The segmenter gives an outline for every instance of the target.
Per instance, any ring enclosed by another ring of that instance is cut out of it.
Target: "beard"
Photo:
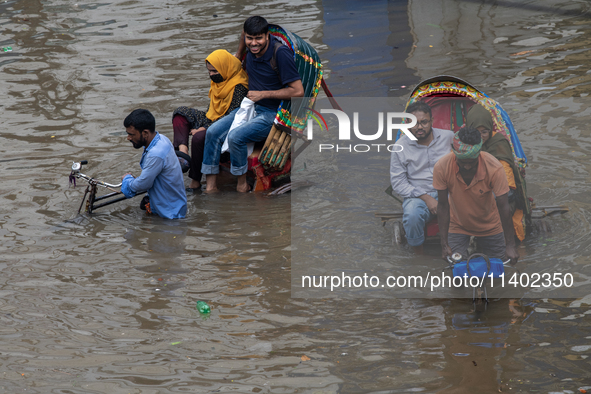
[[[247,46],[249,51],[256,56],[258,55],[262,55],[262,51],[266,49],[268,46],[270,41],[270,37],[267,36],[267,37],[264,43],[260,45],[253,45]],[[255,49],[254,51],[252,50]]]
[[[139,149],[145,146],[146,139],[142,136],[140,136],[140,141],[137,143],[136,143],[132,141],[132,144],[135,149]]]
[[[429,128],[429,130],[424,130],[424,134],[422,135],[414,134],[417,139],[418,140],[422,140],[428,138],[432,133],[432,128]]]

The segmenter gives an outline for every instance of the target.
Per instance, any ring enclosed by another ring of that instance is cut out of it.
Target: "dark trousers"
[[[504,233],[502,232],[494,235],[482,237],[476,237],[477,247],[478,251],[485,254],[490,258],[495,258],[504,259],[506,247]],[[469,235],[454,233],[448,233],[448,244],[452,250],[453,253],[457,252],[466,258],[468,257],[467,249],[469,245],[470,237]]]
[[[192,179],[200,182],[202,177],[201,168],[203,159],[206,131],[201,131],[192,136],[190,148],[191,156],[190,168],[188,176]],[[191,129],[191,125],[183,115],[176,115],[173,119],[173,130],[174,134],[173,143],[175,150],[178,150],[179,145],[183,144],[184,145],[189,146],[188,141]]]

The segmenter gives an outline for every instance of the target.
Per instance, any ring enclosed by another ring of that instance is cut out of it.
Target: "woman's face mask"
[[[219,74],[211,74],[210,76],[211,80],[215,83],[220,83],[224,81],[224,79],[221,74],[217,73]]]

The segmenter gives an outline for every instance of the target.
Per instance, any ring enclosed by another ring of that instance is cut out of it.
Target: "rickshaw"
[[[508,114],[496,101],[467,82],[456,77],[443,75],[430,78],[421,82],[413,89],[406,103],[406,108],[411,104],[418,101],[423,101],[431,107],[434,128],[448,129],[457,132],[466,122],[467,113],[473,105],[480,104],[490,112],[494,123],[494,132],[500,133],[508,140],[512,150],[515,164],[524,178],[527,159],[513,125]],[[550,231],[547,223],[543,222],[535,223],[535,221],[550,215],[559,214],[567,212],[568,208],[564,206],[544,206],[536,207],[532,198],[528,197],[524,181],[521,190],[517,190],[524,202],[524,217],[525,233],[530,234],[534,228],[539,228],[543,231]],[[393,212],[391,213],[376,213],[375,216],[381,218],[384,225],[388,222],[393,222],[394,228],[394,241],[398,246],[406,242],[402,222],[402,212]],[[439,229],[436,218],[425,226],[425,243],[439,242]],[[391,187],[385,191],[402,204],[402,199],[394,194]]]
[[[303,132],[307,125],[307,120],[311,116],[313,107],[320,88],[324,90],[334,108],[340,109],[323,78],[322,64],[315,49],[298,36],[277,25],[269,25],[269,33],[293,51],[296,66],[304,87],[304,100],[300,100],[296,103],[289,100],[282,101],[280,105],[272,128],[264,144],[255,147],[253,154],[248,158],[248,167],[254,181],[253,191],[262,191],[281,186],[280,190],[274,194],[284,193],[290,190],[289,184],[285,185],[289,181],[291,168],[292,155],[296,157],[310,144]],[[296,149],[292,148],[298,139],[303,143]]]
[[[274,195],[285,193],[291,190],[290,177],[292,159],[310,144],[303,132],[311,115],[314,104],[320,88],[324,90],[334,108],[340,109],[323,78],[322,65],[319,56],[312,46],[295,34],[277,25],[269,25],[269,32],[292,51],[297,69],[301,77],[306,100],[298,100],[298,104],[294,104],[288,99],[281,102],[272,128],[264,144],[255,145],[254,151],[248,158],[248,167],[247,178],[252,182],[252,191],[266,191],[275,186]],[[121,183],[111,184],[81,173],[82,166],[87,164],[87,160],[72,162],[70,178],[70,183],[75,185],[76,178],[89,182],[78,212],[84,207],[86,212],[91,213],[96,209],[125,199],[120,190]],[[104,187],[112,192],[98,197],[97,186]],[[220,169],[229,171],[230,163],[220,162]],[[294,149],[297,140],[303,141],[298,148]]]

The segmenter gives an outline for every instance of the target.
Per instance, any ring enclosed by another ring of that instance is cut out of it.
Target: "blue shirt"
[[[301,79],[296,67],[293,53],[287,46],[283,45],[277,49],[276,57],[277,73],[271,65],[270,61],[273,56],[275,44],[278,40],[270,34],[270,40],[266,51],[262,56],[258,58],[248,51],[246,56],[245,65],[249,80],[249,90],[254,91],[270,91],[282,89],[288,84],[294,81]],[[279,99],[264,99],[257,102],[257,104],[274,110],[277,110],[281,102]]]
[[[144,149],[140,163],[142,171],[138,178],[128,175],[123,179],[121,190],[128,199],[134,196],[139,192],[148,191],[150,206],[153,213],[168,219],[184,218],[187,210],[187,202],[182,171],[172,144],[168,138],[156,132],[155,136],[148,147]]]

